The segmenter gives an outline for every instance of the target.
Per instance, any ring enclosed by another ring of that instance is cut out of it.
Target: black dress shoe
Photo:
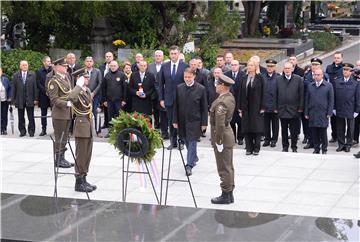
[[[350,152],[350,147],[346,146],[348,147],[345,147],[345,150],[344,148],[345,152]]]
[[[20,137],[22,137],[26,136],[26,133],[20,133]]]
[[[283,147],[282,152],[288,152],[288,148],[284,148]]]
[[[192,168],[190,166],[186,166],[185,168],[186,172],[186,176],[191,176],[192,174]]]
[[[246,155],[251,155],[253,153],[250,151],[246,151]]]
[[[31,137],[34,137],[34,133],[29,133],[30,138]]]
[[[254,151],[253,154],[255,156],[259,155],[259,151]]]
[[[360,152],[356,153],[358,154],[353,154],[355,158],[358,158],[359,160],[360,156]]]
[[[297,153],[297,149],[296,148],[292,148],[292,152],[295,153]]]
[[[333,143],[337,142],[337,139],[335,138],[331,138],[329,141],[329,143]]]
[[[302,148],[304,149],[309,149],[314,148],[314,146],[308,143],[309,144],[305,144],[307,145]]]
[[[243,140],[238,140],[237,143],[239,145],[243,145],[244,141],[243,143]]]
[[[270,142],[269,141],[265,141],[262,146],[265,147],[270,146]]]
[[[47,130],[42,130],[42,132],[38,135],[41,136],[45,136],[47,134],[46,131]]]
[[[345,147],[338,147],[336,150],[336,152],[340,152],[344,150]]]
[[[231,203],[231,199],[230,192],[226,193],[228,192],[222,192],[222,194],[218,197],[213,198],[211,199],[211,203],[216,204],[229,204]]]
[[[313,154],[320,154],[320,151],[313,151]]]
[[[271,142],[270,147],[276,147],[276,142]]]

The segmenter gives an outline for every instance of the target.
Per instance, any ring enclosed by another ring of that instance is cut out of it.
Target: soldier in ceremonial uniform
[[[54,131],[55,141],[55,150],[56,166],[63,168],[69,168],[74,165],[65,159],[66,144],[69,137],[69,129],[71,117],[71,104],[68,100],[68,96],[72,89],[71,81],[68,76],[67,72],[67,68],[66,57],[53,61],[55,73],[52,77],[47,84],[47,93],[50,99],[52,106],[52,119]]]
[[[229,204],[234,202],[233,194],[234,184],[233,150],[233,147],[235,143],[234,135],[230,125],[235,107],[235,101],[234,97],[230,91],[230,86],[235,83],[232,79],[222,74],[216,82],[216,92],[220,95],[212,104],[210,110],[211,140],[212,145],[214,149],[218,172],[221,181],[220,185],[222,193],[219,197],[213,198],[210,201],[215,204]]]
[[[74,132],[76,151],[75,150],[76,158],[75,174],[76,180],[75,187],[75,191],[82,192],[90,192],[95,191],[97,187],[87,182],[86,179],[92,154],[93,140],[93,127],[92,100],[91,91],[88,87],[90,77],[88,73],[85,73],[85,70],[81,69],[71,74],[77,79],[75,88],[70,92],[68,99],[70,103],[71,102],[75,116],[74,128]],[[80,76],[80,79],[76,77]]]

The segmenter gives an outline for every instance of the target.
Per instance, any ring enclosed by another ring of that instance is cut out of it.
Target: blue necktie
[[[171,74],[171,78],[174,80],[175,79],[176,71],[176,66],[174,63],[173,66]]]

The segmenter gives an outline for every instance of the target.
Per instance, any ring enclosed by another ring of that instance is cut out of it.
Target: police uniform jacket
[[[333,108],[334,104],[334,96],[333,87],[330,82],[323,81],[319,87],[317,87],[315,82],[311,83],[308,88],[307,94],[305,98],[305,106],[304,115],[309,117],[309,127],[320,127],[324,128],[328,127],[329,121],[327,117],[332,115]]]
[[[70,120],[72,115],[71,112],[71,107],[67,106],[68,97],[72,89],[71,82],[67,75],[62,75],[58,73],[57,73],[48,81],[47,92],[49,97],[52,105],[52,118],[55,119],[66,120]]]
[[[347,82],[344,82],[344,78],[335,80],[335,85],[334,89],[335,95],[335,101],[334,108],[336,111],[336,116],[342,118],[353,118],[353,112],[360,113],[360,87],[359,82],[357,82],[351,75],[350,78]]]
[[[230,92],[219,96],[212,104],[210,110],[211,137],[211,143],[214,147],[216,144],[223,144],[225,148],[232,148],[235,143],[235,138],[232,130],[229,124],[233,116],[233,113],[235,109],[235,100],[232,94]]]
[[[68,99],[72,102],[73,109],[75,116],[76,114],[74,125],[74,137],[79,138],[92,138],[92,105],[91,90],[86,87],[85,90],[79,86],[75,86],[75,88],[71,92]]]
[[[264,74],[262,74],[262,76],[265,82],[265,103],[264,108],[265,106],[265,112],[270,112],[268,113],[274,112],[275,108],[277,84],[277,78],[281,75],[275,72],[270,77],[268,73]]]

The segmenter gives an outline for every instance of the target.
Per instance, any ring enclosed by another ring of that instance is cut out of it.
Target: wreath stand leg
[[[128,180],[129,174],[147,174],[151,183],[154,194],[156,198],[158,204],[160,205],[160,201],[155,188],[152,178],[149,171],[148,165],[146,161],[143,161],[145,165],[146,169],[146,172],[142,171],[133,171],[129,170],[129,166],[131,157],[129,155],[128,158],[126,169],[125,168],[125,155],[123,155],[122,158],[122,198],[123,202],[126,202],[127,189],[128,185]],[[131,138],[129,140],[124,140],[124,142],[128,142],[129,144],[129,154],[131,150],[131,145],[132,143]],[[141,149],[143,153],[142,146],[141,148]],[[131,137],[131,133],[130,132],[130,137]],[[126,175],[126,179],[125,177]]]
[[[53,145],[53,151],[54,177],[54,191],[53,195],[56,199],[58,197],[57,186],[58,178],[59,174],[64,175],[76,175],[76,173],[74,172],[60,172],[59,170],[59,166],[57,166],[60,158],[59,154],[56,158],[55,147],[55,142],[54,138],[50,135]],[[71,145],[70,143],[70,139],[68,139],[67,142],[69,146],[70,150],[74,160],[75,166],[78,169],[77,161]],[[60,139],[60,143],[62,143],[64,133],[63,131]],[[90,198],[88,193],[86,190],[86,195],[88,200],[90,200]]]
[[[188,175],[186,175],[187,179],[186,180],[178,179],[171,179],[170,176],[170,172],[172,153],[172,148],[170,151],[168,165],[167,177],[163,179],[164,161],[162,162],[161,181],[161,188],[160,193],[162,193],[162,184],[163,180],[166,181],[165,196],[165,200],[164,205],[167,205],[168,187],[169,181],[182,182],[186,182],[190,185],[189,186],[193,200],[195,206],[197,209],[197,205],[193,191],[190,179]],[[183,166],[185,174],[186,174],[186,167],[185,162],[183,157],[182,152],[180,148],[180,143],[178,146],[178,150],[179,150]],[[170,143],[172,144],[171,140]]]

